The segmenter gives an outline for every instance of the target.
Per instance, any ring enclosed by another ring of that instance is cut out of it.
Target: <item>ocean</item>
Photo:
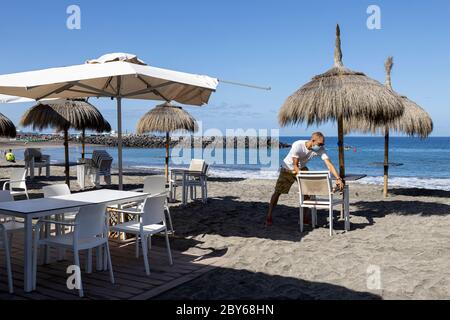
[[[435,137],[422,140],[417,138],[399,137],[392,137],[390,141],[390,162],[394,164],[390,168],[390,186],[409,187],[445,190],[450,190],[450,138],[444,137]],[[204,150],[203,156],[211,165],[210,175],[218,177],[276,179],[278,165],[287,154],[290,149],[280,149],[278,154],[265,151],[259,154],[254,150],[247,150],[240,149],[230,156],[226,164],[221,160],[226,158],[227,151],[218,151]],[[368,176],[359,182],[363,183],[381,185],[383,181],[383,169],[382,164],[384,156],[384,137],[346,137],[345,143],[348,147],[346,154],[346,173],[364,174]],[[124,166],[129,169],[152,170],[161,170],[164,166],[165,149],[144,149],[126,148],[123,153]],[[337,138],[329,137],[326,141],[326,149],[334,164],[338,167]],[[171,161],[171,167],[186,167],[187,164],[180,163],[183,157],[188,159],[202,156],[202,150],[193,150],[191,155],[180,157],[180,154],[175,154]],[[53,162],[62,162],[64,158],[63,148],[44,149],[45,154],[50,154]],[[322,170],[326,168],[320,159],[315,159],[308,164],[309,170]],[[70,147],[71,162],[80,157],[81,147]],[[291,144],[295,141],[308,138],[292,137],[281,137],[280,141]],[[117,150],[113,148],[94,147],[105,149],[117,160]],[[16,159],[23,159],[23,152],[16,150]],[[231,155],[235,150],[227,150]],[[94,148],[87,148],[88,153]],[[266,161],[272,159],[270,164]]]

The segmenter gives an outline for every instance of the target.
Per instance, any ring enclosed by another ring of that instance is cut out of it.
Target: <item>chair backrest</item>
[[[112,158],[110,159],[104,158],[100,158],[98,165],[98,170],[100,174],[110,174],[111,172],[112,162],[113,162]]]
[[[44,198],[49,198],[54,197],[67,195],[71,194],[71,192],[67,184],[58,184],[56,185],[52,185],[43,187]]]
[[[203,172],[204,170],[205,165],[205,161],[200,159],[192,159],[190,163],[189,171]]]
[[[41,150],[36,148],[29,148],[24,151],[24,158],[27,162],[32,160],[33,157],[35,161],[38,162],[41,160],[42,156]]]
[[[10,191],[6,190],[7,191],[0,191],[0,202],[9,202],[14,201],[14,197],[11,195]]]
[[[12,168],[11,173],[11,177],[10,181],[12,181],[9,188],[14,189],[12,188],[25,189],[26,187],[26,181],[25,183],[27,170],[24,168]]]
[[[143,192],[151,195],[160,194],[166,192],[166,178],[165,176],[161,176],[155,175],[156,176],[152,176],[146,177],[144,181]]]
[[[330,172],[326,171],[301,171],[297,176],[298,184],[299,186],[300,198],[303,199],[303,196],[327,196],[331,201],[332,189],[332,185],[331,181]]]
[[[14,201],[14,197],[11,195],[10,191],[6,190],[7,191],[0,191],[0,202],[9,202]],[[1,214],[0,215],[0,223],[2,223],[6,222],[12,218]],[[1,244],[1,240],[0,238],[0,242]],[[1,238],[1,234],[0,236]]]
[[[204,175],[208,175],[209,169],[210,169],[210,165],[205,163],[203,173]]]
[[[106,204],[92,204],[94,205],[82,206],[76,216],[75,221],[77,224],[75,232],[78,233],[78,238],[89,238],[96,237],[100,235],[107,236],[105,233],[106,231]]]
[[[141,217],[141,225],[162,224],[160,223],[166,224],[164,211],[164,207],[166,199],[166,195],[158,195],[156,196],[151,196],[146,198],[143,208],[143,213]]]

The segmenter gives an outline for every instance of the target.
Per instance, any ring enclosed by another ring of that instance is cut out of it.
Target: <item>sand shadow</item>
[[[450,198],[450,191],[440,190],[423,189],[419,188],[397,188],[389,190],[389,193],[393,195],[403,196],[418,197],[433,197],[446,198]]]
[[[208,203],[205,205],[198,201],[189,203],[185,206],[173,206],[171,209],[172,218],[174,222],[174,227],[178,235],[185,237],[196,237],[199,239],[208,234],[216,234],[225,237],[257,238],[275,240],[298,242],[312,230],[311,226],[305,225],[304,233],[300,233],[299,220],[299,208],[282,205],[278,205],[274,214],[273,226],[267,228],[264,224],[268,208],[268,203],[260,202],[240,202],[238,197],[227,197],[216,197],[208,199]],[[338,220],[339,213],[336,210],[334,223],[334,227],[337,232],[344,231],[344,223]],[[318,213],[318,221],[319,227],[324,227],[328,228],[327,215]]]
[[[402,215],[406,216],[407,215],[434,216],[441,216],[450,215],[450,205],[433,202],[411,201],[406,201],[395,200],[391,201],[382,201],[364,202],[362,201],[352,204],[360,210],[356,211],[352,211],[352,215],[365,217],[368,218],[382,218],[391,214]]]
[[[342,286],[326,283],[308,281],[291,277],[287,277],[227,268],[218,268],[206,274],[185,284],[164,293],[153,299],[160,300],[260,300],[380,300],[382,296],[367,292],[360,292],[349,289]]]

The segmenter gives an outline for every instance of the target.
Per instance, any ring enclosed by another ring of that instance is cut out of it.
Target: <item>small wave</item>
[[[415,188],[450,191],[450,178],[432,178],[410,177],[390,177],[389,181],[389,185],[394,187]],[[377,185],[384,185],[384,177],[367,177],[357,182],[364,184]]]

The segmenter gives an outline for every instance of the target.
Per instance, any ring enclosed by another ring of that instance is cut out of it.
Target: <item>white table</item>
[[[23,218],[25,227],[24,236],[24,292],[32,292],[32,245],[33,233],[32,220],[52,215],[73,212],[86,205],[95,204],[120,205],[129,202],[144,200],[149,194],[138,192],[131,192],[102,189],[101,190],[86,192],[51,198],[44,198],[29,200],[0,203],[0,214],[21,218]]]

